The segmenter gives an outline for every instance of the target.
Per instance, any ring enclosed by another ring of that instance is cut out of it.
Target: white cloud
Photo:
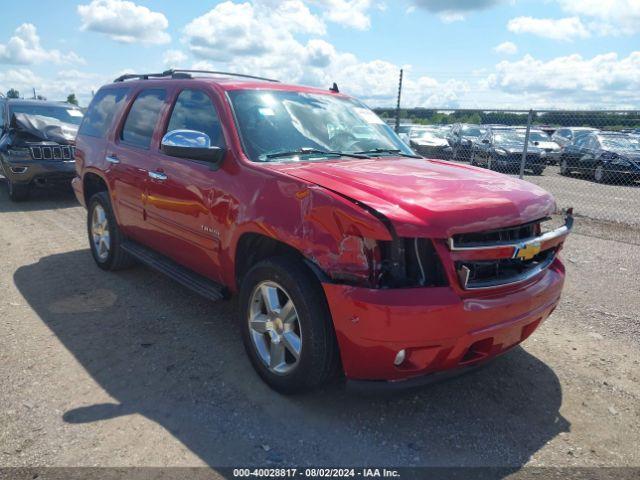
[[[412,0],[415,5],[432,13],[436,13],[443,22],[448,23],[465,20],[466,14],[474,11],[487,9],[505,2],[507,0]]]
[[[41,95],[50,100],[65,100],[70,93],[75,93],[82,105],[87,105],[92,97],[92,92],[97,90],[102,85],[113,79],[96,74],[74,70],[62,70],[45,79],[27,68],[16,68],[0,73],[0,91],[5,92],[11,88],[15,88],[22,95],[28,98],[32,96],[34,87],[37,94]]]
[[[400,66],[383,60],[361,61],[353,54],[339,51],[329,41],[316,37],[325,34],[324,24],[321,17],[310,12],[297,0],[278,2],[274,0],[259,0],[252,3],[239,3],[226,2],[219,4],[210,11],[190,22],[184,29],[184,40],[191,53],[198,59],[191,67],[202,69],[226,70],[275,78],[288,82],[328,88],[335,80],[343,91],[358,97],[374,105],[392,105],[397,93],[397,83]],[[407,78],[404,91],[406,101],[417,105],[456,104],[459,93],[466,88],[465,84],[453,82],[439,82],[427,76],[414,80]],[[289,12],[292,21],[282,22],[282,12]]]
[[[75,53],[71,51],[64,54],[57,50],[47,50],[42,47],[36,28],[33,24],[27,23],[22,23],[15,31],[6,44],[0,44],[0,63],[17,64],[25,65],[48,62],[59,64],[64,63],[69,63],[84,64],[84,60]]]
[[[451,11],[447,11],[443,12],[438,15],[441,20],[445,23],[452,23],[460,21],[464,21],[466,19],[465,15],[459,12]]]
[[[486,79],[486,87],[491,91],[517,95],[524,105],[526,97],[536,99],[537,103],[547,107],[578,106],[584,108],[600,106],[631,107],[640,103],[640,51],[636,51],[621,59],[616,53],[608,53],[588,59],[576,54],[543,61],[528,55],[517,61],[504,61],[495,66],[495,72]]]
[[[372,0],[311,0],[311,3],[315,4],[324,8],[323,17],[332,22],[360,30],[366,30],[370,28],[371,24],[371,20],[368,14],[369,9],[372,7]]]
[[[640,32],[640,2],[637,0],[557,0],[562,8],[566,11],[572,14],[591,18],[593,20],[589,24],[589,28],[596,33],[603,35],[632,35]]]
[[[192,20],[184,29],[184,38],[190,51],[198,58],[216,61],[227,61],[239,56],[250,56],[269,55],[281,57],[300,55],[303,47],[294,38],[294,33],[321,34],[325,33],[325,27],[321,20],[312,14],[300,0],[289,0],[282,2],[260,0],[252,4],[248,2],[238,4],[228,1],[221,3],[205,14]]]
[[[515,55],[518,51],[518,46],[514,43],[509,41],[505,41],[495,46],[493,50],[498,54],[509,55]]]
[[[510,20],[507,26],[509,31],[519,34],[528,33],[547,38],[556,40],[569,41],[578,38],[585,38],[591,36],[588,30],[578,17],[570,17],[559,19],[537,18],[521,16]]]
[[[163,59],[163,63],[168,67],[177,68],[175,67],[180,67],[187,61],[188,57],[185,53],[179,50],[171,49],[164,52]]]
[[[102,33],[116,41],[126,43],[140,42],[147,44],[163,44],[170,42],[170,35],[166,33],[169,23],[165,15],[159,12],[155,12],[146,7],[138,5],[130,1],[120,0],[93,0],[89,4],[77,6],[77,10],[82,22],[81,29]]]

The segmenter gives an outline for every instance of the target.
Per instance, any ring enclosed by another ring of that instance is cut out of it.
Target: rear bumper
[[[346,376],[353,380],[375,380],[398,381],[440,372],[462,369],[482,363],[502,353],[523,341],[548,317],[558,304],[564,280],[564,267],[557,259],[548,269],[532,282],[508,293],[493,294],[485,293],[460,298],[450,287],[378,290],[331,284],[323,284],[333,319],[341,354],[342,363]],[[395,354],[404,349],[407,359],[399,366],[394,365]]]

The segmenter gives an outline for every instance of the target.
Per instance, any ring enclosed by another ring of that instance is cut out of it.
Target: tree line
[[[17,99],[21,98],[18,90],[11,88],[6,93],[6,98],[13,99]],[[72,93],[67,96],[66,103],[78,106],[79,103],[75,94],[76,93]],[[41,100],[47,100],[45,96],[40,95],[36,95],[34,99]]]
[[[514,126],[527,125],[528,113],[523,113],[500,111],[468,110],[457,110],[445,111],[434,109],[416,108],[412,109],[401,109],[400,117],[416,124],[435,125],[444,125],[458,123],[483,124],[498,124]],[[569,112],[555,111],[538,113],[533,111],[532,124],[544,124],[559,127],[581,126],[613,129],[632,128],[640,128],[640,111],[632,111],[621,113],[603,111],[587,112]],[[383,118],[395,118],[396,110],[392,108],[378,108],[374,111]]]

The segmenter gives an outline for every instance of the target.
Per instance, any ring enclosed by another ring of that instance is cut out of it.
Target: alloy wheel
[[[291,298],[285,290],[278,283],[271,281],[265,281],[256,285],[251,296],[248,318],[250,336],[254,347],[264,365],[273,373],[283,375],[290,373],[299,363],[302,347],[302,334],[298,314]]]
[[[109,228],[107,216],[105,210],[101,205],[97,204],[94,208],[92,213],[91,230],[92,239],[96,254],[100,261],[104,262],[108,258],[111,246]]]

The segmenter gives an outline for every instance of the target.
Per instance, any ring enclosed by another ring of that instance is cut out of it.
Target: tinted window
[[[216,110],[210,99],[204,92],[195,90],[184,90],[179,95],[176,101],[170,120],[167,131],[182,129],[194,130],[208,135],[213,146],[223,146],[224,144],[221,126]]]
[[[167,93],[163,90],[157,89],[150,89],[148,90],[143,90],[136,98],[127,117],[121,136],[123,141],[132,145],[145,148],[149,148],[155,127],[157,123]]]
[[[123,88],[117,89],[104,89],[99,91],[93,99],[85,115],[84,120],[79,129],[79,134],[89,136],[103,138],[110,126],[113,119],[123,105],[128,89]]]

